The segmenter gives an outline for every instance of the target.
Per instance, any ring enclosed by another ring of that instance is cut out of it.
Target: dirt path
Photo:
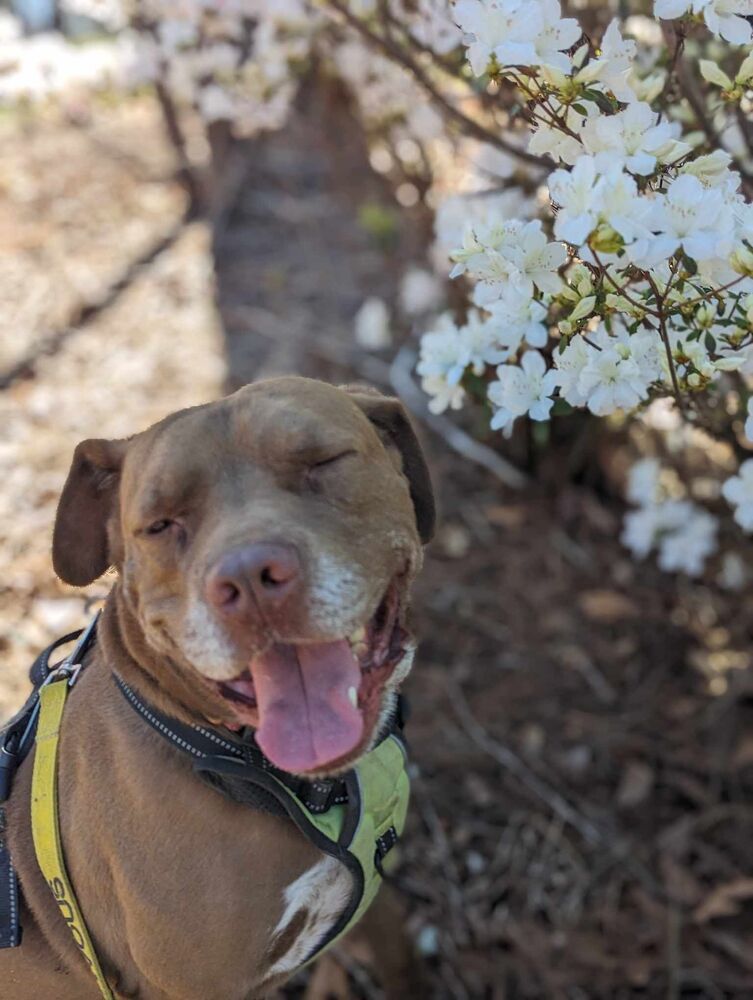
[[[37,359],[32,377],[19,378],[0,395],[0,525],[0,565],[0,627],[3,667],[0,677],[0,715],[6,715],[26,690],[25,671],[39,647],[82,622],[84,598],[55,581],[50,567],[50,534],[56,504],[75,443],[88,436],[124,436],[148,425],[175,408],[202,401],[220,393],[225,371],[221,339],[212,301],[212,279],[207,232],[198,226],[188,228],[137,277],[115,305],[83,328],[69,331],[54,354]],[[68,316],[84,301],[95,301],[130,265],[178,223],[183,209],[181,192],[169,180],[169,160],[154,111],[146,104],[99,116],[81,129],[55,119],[30,122],[15,141],[7,133],[0,143],[0,176],[5,192],[1,213],[4,236],[0,258],[0,326],[3,330],[1,373],[35,352],[54,330],[65,330]],[[103,580],[90,591],[93,597],[107,591]]]

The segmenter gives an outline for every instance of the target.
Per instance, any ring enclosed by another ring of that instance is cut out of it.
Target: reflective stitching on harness
[[[204,758],[206,755],[179,737],[153,715],[139,702],[134,693],[126,683],[121,681],[124,692],[128,699],[137,710],[149,720],[151,724],[161,732],[169,739],[198,758]]]
[[[237,754],[237,747],[211,732],[200,726],[194,726],[195,730],[200,733],[208,739],[222,747],[224,749]]]
[[[17,883],[15,870],[11,859],[8,856],[9,878],[9,903],[10,915],[11,935],[10,946],[13,947],[17,945],[17,929],[18,925],[17,900],[17,895],[16,891]]]

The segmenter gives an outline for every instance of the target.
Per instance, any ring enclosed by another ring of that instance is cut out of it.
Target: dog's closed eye
[[[183,524],[174,519],[168,518],[162,518],[152,522],[142,529],[140,533],[148,537],[154,537],[165,536],[169,534],[174,535],[181,543],[185,541],[186,537],[186,532]]]
[[[306,473],[306,483],[314,490],[318,490],[326,479],[326,475],[328,471],[338,466],[342,462],[347,459],[359,455],[355,449],[348,449],[325,458],[316,461],[309,464]]]
[[[157,535],[162,533],[169,529],[174,522],[169,519],[160,519],[147,526],[144,532],[148,535]]]
[[[322,459],[311,464],[309,468],[310,471],[314,471],[324,469],[330,467],[348,457],[357,455],[356,449],[348,449],[329,457]]]

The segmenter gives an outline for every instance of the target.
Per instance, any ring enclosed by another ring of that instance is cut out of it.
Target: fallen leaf
[[[627,763],[623,771],[616,797],[618,804],[621,808],[633,808],[643,803],[648,797],[653,787],[655,775],[653,769],[643,761],[633,760]]]
[[[638,613],[638,608],[633,602],[619,592],[606,589],[593,589],[582,593],[579,597],[578,602],[581,610],[586,617],[592,621],[608,624],[626,618],[635,617]]]
[[[753,898],[753,877],[740,877],[715,887],[695,910],[693,916],[696,923],[703,924],[717,918],[737,915],[740,911],[740,904],[746,900]]]

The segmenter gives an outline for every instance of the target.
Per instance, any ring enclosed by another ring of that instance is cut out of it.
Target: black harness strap
[[[0,828],[0,949],[17,947],[20,943],[21,937],[21,930],[19,920],[18,893],[18,883],[16,873],[11,860],[8,848],[4,841],[4,831]]]
[[[276,815],[285,815],[286,811],[268,790],[269,783],[259,778],[268,773],[292,791],[312,814],[326,813],[335,804],[345,804],[348,800],[346,781],[336,778],[308,781],[279,770],[265,756],[256,744],[251,730],[246,730],[242,740],[236,740],[229,734],[210,727],[188,725],[164,714],[142,701],[133,689],[118,674],[113,674],[115,682],[131,707],[168,742],[193,759],[194,769],[200,777],[231,799]]]

